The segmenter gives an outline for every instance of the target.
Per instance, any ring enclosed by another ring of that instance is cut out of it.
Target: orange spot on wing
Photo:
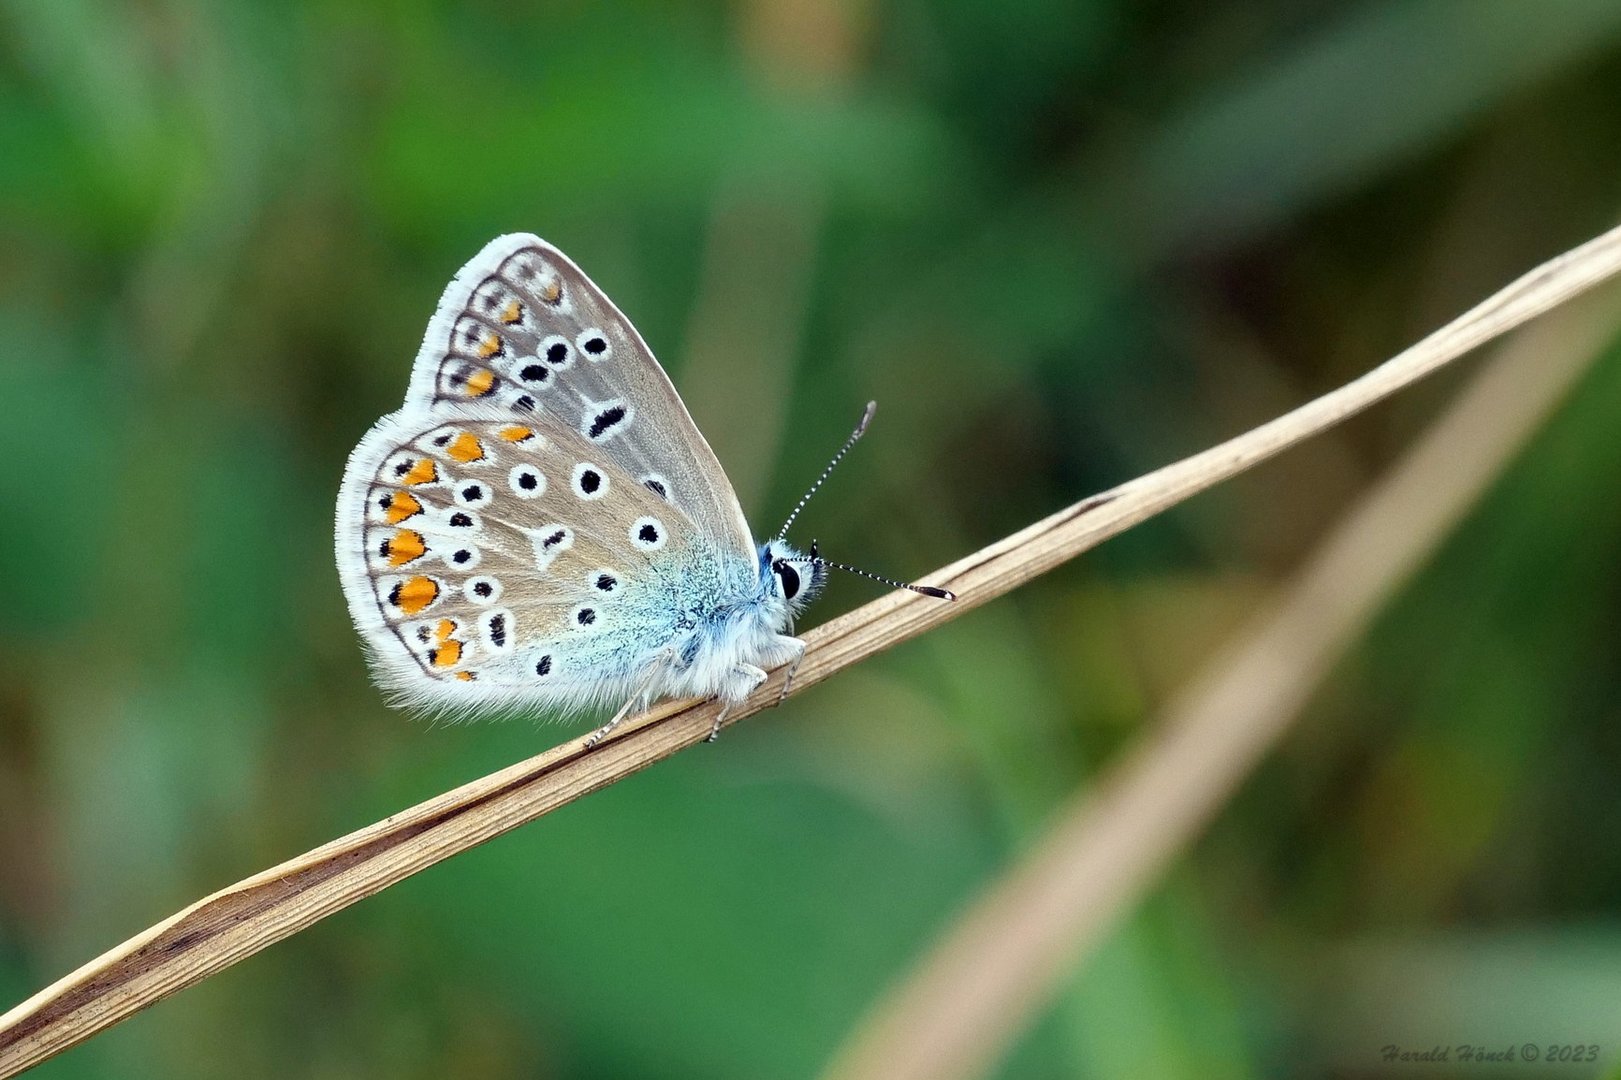
[[[483,445],[475,436],[467,432],[462,432],[447,447],[446,452],[449,456],[462,463],[469,463],[481,460],[485,457]]]
[[[476,397],[485,395],[493,389],[495,382],[495,374],[487,369],[481,369],[468,376],[466,384],[469,395]]]
[[[509,325],[519,322],[522,317],[522,307],[518,300],[514,299],[509,301],[499,316],[502,323]]]
[[[462,649],[461,643],[453,639],[445,641],[434,649],[429,652],[430,662],[437,667],[451,667],[458,663],[461,657]]]
[[[455,673],[455,677],[460,680],[466,682],[470,682],[476,680],[476,672],[472,671],[463,671]]]
[[[400,567],[408,564],[423,556],[427,550],[423,536],[414,530],[402,529],[385,542],[385,552],[391,566]]]
[[[421,512],[422,508],[421,503],[408,493],[402,491],[391,494],[389,504],[385,510],[385,517],[388,523],[397,524]]]
[[[480,359],[488,359],[501,353],[503,348],[502,339],[497,335],[492,333],[478,345],[476,352]]]
[[[437,625],[435,629],[435,637],[440,643],[448,640],[457,629],[457,625],[455,621],[450,619],[442,619]]]
[[[436,463],[430,458],[425,457],[418,460],[403,478],[405,485],[412,486],[435,482],[438,478]]]
[[[534,437],[533,429],[519,425],[512,425],[500,429],[499,435],[503,440],[514,443],[526,441]]]
[[[395,586],[390,595],[390,601],[408,615],[416,615],[435,601],[439,595],[439,586],[433,579],[422,576],[414,576]]]
[[[558,278],[552,277],[539,290],[540,297],[548,303],[555,304],[560,300],[562,293],[562,285]]]

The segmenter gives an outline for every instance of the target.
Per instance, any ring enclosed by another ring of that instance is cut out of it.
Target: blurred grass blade
[[[1423,0],[1357,6],[1222,93],[1207,95],[1167,124],[1139,156],[1129,155],[1096,193],[1100,219],[1143,230],[1142,242],[1150,252],[1193,240],[1206,245],[1247,234],[1358,186],[1458,135],[1502,100],[1603,51],[1621,34],[1621,7],[1606,0],[1554,0],[1530,6],[1517,0]]]
[[[617,736],[587,751],[579,738],[400,813],[216,893],[115,948],[0,1016],[0,1077],[14,1074],[422,869],[488,840],[704,740],[718,704],[676,701],[628,722]],[[1613,230],[1532,271],[1447,326],[1353,382],[1227,442],[1071,506],[924,579],[957,592],[959,602],[945,603],[904,591],[890,594],[806,633],[807,651],[792,688],[797,693],[863,659],[981,605],[1163,510],[1345,419],[1504,332],[1621,271],[1621,229]],[[780,671],[730,717],[733,723],[774,704],[780,691]]]

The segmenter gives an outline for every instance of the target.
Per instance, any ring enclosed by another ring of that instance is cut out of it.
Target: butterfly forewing
[[[526,700],[586,705],[623,695],[676,632],[681,612],[669,600],[669,587],[689,588],[727,563],[679,507],[657,495],[587,437],[545,410],[520,420],[484,406],[430,413],[406,411],[380,424],[356,450],[339,502],[339,562],[356,620],[369,630],[381,677],[401,698],[417,704],[478,709],[493,686],[521,689]]]
[[[718,548],[747,560],[754,559],[753,540],[728,480],[671,384],[634,327],[572,261],[536,236],[514,235],[494,240],[457,275],[443,296],[414,367],[407,406],[451,412],[467,406],[496,405],[517,419],[540,419],[575,432],[599,456],[680,510]]]

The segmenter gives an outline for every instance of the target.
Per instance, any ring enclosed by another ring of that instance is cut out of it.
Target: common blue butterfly
[[[519,233],[495,239],[457,273],[442,296],[412,370],[404,406],[374,425],[348,459],[336,507],[336,557],[345,597],[379,683],[396,704],[466,714],[513,706],[569,711],[618,706],[618,714],[591,737],[596,742],[636,706],[669,696],[718,696],[728,708],[742,701],[780,664],[797,662],[806,646],[791,634],[793,619],[823,586],[830,563],[813,550],[805,556],[778,537],[757,546],[728,479],[667,377],[634,327],[572,261],[538,237]],[[943,590],[907,585],[930,595],[952,598]]]

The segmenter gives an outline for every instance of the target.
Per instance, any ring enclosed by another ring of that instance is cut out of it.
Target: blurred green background
[[[882,403],[873,432],[797,527],[834,557],[914,577],[1079,498],[1241,431],[1367,369],[1528,267],[1609,225],[1621,204],[1621,7],[1612,0],[1306,0],[1210,5],[1183,0],[739,0],[734,4],[0,1],[0,911],[0,1009],[207,892],[573,734],[542,722],[439,727],[389,711],[368,682],[331,563],[330,514],[345,455],[375,418],[397,406],[422,330],[449,275],[496,233],[534,230],[570,253],[639,325],[729,469],[758,532],[775,526],[871,397]],[[1016,859],[1063,796],[1085,787],[1299,562],[1467,379],[1467,364],[1008,597],[839,677],[721,739],[392,888],[44,1065],[38,1077],[764,1078],[811,1076],[966,901]],[[1284,1076],[1376,1067],[1376,1048],[1417,1026],[1435,1042],[1588,1040],[1621,1055],[1621,452],[1621,356],[1608,356],[1316,696],[1299,728],[1003,1062],[1002,1078]],[[869,583],[838,579],[810,623],[872,598]]]

